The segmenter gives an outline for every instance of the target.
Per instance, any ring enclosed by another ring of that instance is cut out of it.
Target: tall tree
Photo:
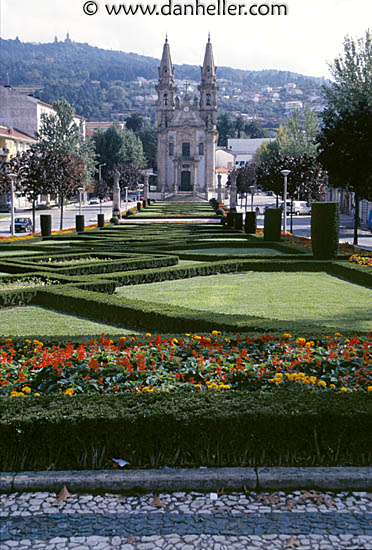
[[[133,132],[137,134],[143,127],[144,125],[144,120],[140,114],[138,113],[133,113],[131,116],[126,119],[126,128],[133,131]]]
[[[354,235],[354,244],[358,245],[359,207],[359,200],[371,198],[372,156],[371,150],[372,116],[372,31],[367,30],[364,38],[356,40],[345,36],[344,43],[344,52],[329,65],[334,81],[331,85],[324,88],[324,93],[326,106],[322,114],[323,125],[319,137],[319,161],[328,171],[331,185],[349,190],[355,194]]]
[[[217,129],[219,134],[218,145],[220,146],[227,147],[228,139],[234,136],[234,126],[232,118],[226,113],[222,113],[217,120]]]
[[[37,146],[39,150],[43,150],[73,157],[81,160],[84,165],[84,180],[88,185],[95,171],[95,159],[94,146],[90,139],[85,139],[82,132],[82,128],[74,120],[74,112],[72,107],[65,99],[54,102],[53,106],[57,115],[42,115],[40,129],[36,136],[38,140]]]

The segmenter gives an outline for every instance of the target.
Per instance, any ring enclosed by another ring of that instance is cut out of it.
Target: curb
[[[90,470],[23,472],[0,472],[0,493],[39,491],[58,492],[65,484],[71,492],[99,492],[103,491],[134,492],[215,491],[222,487],[226,490],[264,490],[271,491],[278,490],[315,489],[325,491],[372,491],[372,467],[337,467],[329,468],[315,467],[293,468],[287,467],[257,468],[237,468],[166,469],[132,470]]]

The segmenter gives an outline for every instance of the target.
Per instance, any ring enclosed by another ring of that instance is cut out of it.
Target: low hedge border
[[[0,398],[0,467],[1,471],[45,470],[53,463],[55,470],[87,469],[100,469],[111,465],[112,456],[119,456],[129,460],[133,467],[194,466],[370,466],[372,442],[372,397],[368,394],[345,394],[328,391],[289,390],[279,389],[271,393],[258,393],[222,392],[137,394],[58,396],[16,399]]]
[[[0,291],[0,309],[11,307],[20,306],[26,305],[31,303],[36,296],[39,287],[34,287],[32,288],[17,289],[6,291]]]
[[[76,315],[82,315],[87,318],[107,323],[112,323],[132,330],[166,333],[210,332],[214,330],[233,332],[268,332],[278,334],[289,331],[293,334],[309,334],[311,338],[323,337],[339,329],[339,326],[329,327],[296,321],[282,321],[245,315],[234,315],[203,311],[146,301],[124,299],[119,297],[70,287],[51,287],[40,289],[32,300],[33,304]]]

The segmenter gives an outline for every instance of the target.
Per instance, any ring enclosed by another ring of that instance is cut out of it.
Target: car
[[[287,215],[291,215],[291,211],[293,208],[293,214],[297,216],[303,214],[303,215],[307,215],[311,214],[311,206],[305,201],[287,201]],[[283,202],[280,202],[279,207],[281,209],[283,209]]]
[[[98,197],[91,197],[89,201],[89,204],[99,204],[99,202],[100,202]]]
[[[21,232],[28,232],[26,231],[32,232],[33,230],[32,220],[29,218],[15,218],[14,223],[14,230],[16,233]],[[12,227],[10,225],[10,232],[12,231]]]

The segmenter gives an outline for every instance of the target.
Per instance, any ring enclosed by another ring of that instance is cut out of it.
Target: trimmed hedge
[[[57,470],[100,468],[110,466],[112,456],[120,456],[130,461],[133,467],[194,466],[363,466],[371,464],[372,434],[372,396],[361,392],[350,394],[296,389],[278,389],[272,393],[208,392],[196,393],[88,395],[8,399],[0,398],[0,467],[1,471],[45,470],[52,462]]]
[[[280,241],[281,235],[281,225],[282,211],[279,209],[266,209],[264,217],[264,241]]]
[[[336,259],[337,257],[339,242],[339,234],[340,214],[339,203],[333,202],[313,202],[311,212],[311,241],[314,258],[319,259]]]
[[[77,215],[75,216],[76,222],[76,232],[84,232],[85,228],[85,220],[84,215]]]
[[[254,212],[246,212],[245,223],[245,233],[255,234],[256,232],[257,223],[256,212],[252,211]]]
[[[40,215],[40,224],[42,237],[47,237],[51,236],[52,224],[52,216],[49,214],[45,215]]]

